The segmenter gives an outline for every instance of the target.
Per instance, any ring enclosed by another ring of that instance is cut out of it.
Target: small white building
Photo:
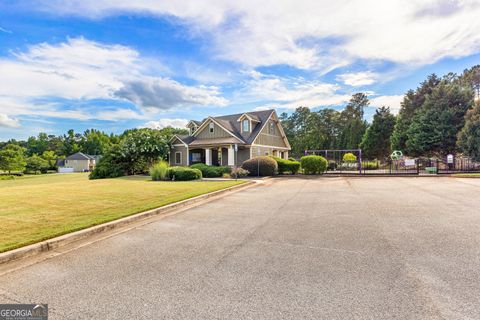
[[[59,167],[59,172],[64,171],[62,172],[67,172],[72,170],[61,170],[70,168],[73,169],[73,172],[86,172],[91,171],[94,169],[97,162],[100,158],[100,156],[93,156],[85,154],[81,152],[76,153],[71,155],[66,158],[63,163]]]

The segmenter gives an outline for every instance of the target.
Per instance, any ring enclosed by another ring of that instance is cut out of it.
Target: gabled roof
[[[81,152],[78,152],[66,157],[66,160],[90,160],[95,159],[95,158],[89,155],[85,154]]]
[[[170,141],[172,141],[176,138],[185,144],[194,146],[199,145],[221,143],[235,143],[252,144],[266,124],[268,120],[275,112],[273,109],[269,110],[255,111],[244,113],[213,117],[209,117],[200,121],[195,121],[199,126],[197,130],[191,135],[186,136],[174,135]],[[202,131],[202,127],[204,127],[211,121],[215,123],[228,133],[230,134],[231,138],[205,139],[196,139],[197,134]],[[252,126],[253,130],[250,132],[242,132],[240,119],[247,118],[255,123]],[[192,119],[189,124],[194,122]]]
[[[187,123],[187,127],[190,127],[191,123],[192,124],[198,127],[199,126],[203,123],[200,121],[195,120],[191,120]]]
[[[229,115],[224,116],[214,117],[214,119],[227,123],[230,129],[234,134],[242,139],[247,144],[251,144],[260,132],[263,125],[270,117],[275,111],[272,108],[271,110],[255,111],[246,113]],[[247,115],[255,119],[258,119],[259,124],[254,127],[252,132],[242,132],[241,127],[241,122],[237,121],[242,115]]]

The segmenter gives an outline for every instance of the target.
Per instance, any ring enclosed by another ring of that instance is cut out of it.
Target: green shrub
[[[261,156],[247,160],[242,164],[242,168],[249,171],[249,175],[254,176],[271,176],[277,174],[278,170],[278,165],[275,160],[268,156]]]
[[[122,151],[118,145],[112,145],[103,156],[90,174],[88,179],[94,179],[113,178],[123,176],[128,174],[129,166],[125,161],[123,157]]]
[[[177,181],[187,181],[201,179],[202,177],[202,172],[198,169],[186,167],[170,167],[168,170],[168,175],[170,179]]]
[[[292,174],[297,174],[300,169],[300,162],[296,161],[288,160],[277,157],[271,156],[271,158],[275,160],[277,163],[278,168],[278,172],[279,174],[283,174],[287,172],[289,172]]]
[[[233,178],[243,178],[249,175],[249,171],[244,169],[240,167],[239,167],[232,170],[231,169],[230,177]]]
[[[13,175],[0,175],[0,180],[11,180],[15,179],[15,176]]]
[[[289,157],[288,160],[293,161],[299,161],[293,157]]]
[[[150,168],[149,172],[151,177],[153,181],[160,181],[169,180],[168,171],[169,164],[165,161],[160,161]]]
[[[190,168],[198,169],[202,172],[202,176],[206,178],[209,178],[222,177],[224,173],[228,174],[231,172],[231,168],[226,166],[211,166],[201,163],[196,163],[198,164],[191,165]]]
[[[357,161],[357,157],[352,153],[345,153],[343,156],[342,160],[345,162],[350,163],[356,162]]]
[[[367,170],[372,170],[379,169],[379,161],[368,161],[366,162],[362,162],[362,169]]]
[[[305,174],[322,174],[326,171],[328,162],[327,161],[324,157],[320,156],[312,155],[308,156],[305,156],[301,158],[300,162]]]

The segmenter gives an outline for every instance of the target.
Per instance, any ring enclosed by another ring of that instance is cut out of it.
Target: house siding
[[[169,156],[169,164],[172,166],[186,166],[188,165],[187,161],[188,157],[188,150],[186,147],[182,146],[174,146],[171,150]],[[181,164],[176,164],[175,161],[175,154],[177,152],[181,152],[182,154]]]
[[[224,138],[231,137],[231,135],[219,126],[218,125],[214,123],[214,132],[210,134],[209,128],[209,124],[208,124],[196,135],[196,139],[199,140],[203,139],[207,139]]]
[[[287,148],[288,146],[286,145],[284,140],[281,135],[279,125],[280,127],[280,123],[276,123],[275,134],[273,135],[268,132],[270,124],[269,123],[273,120],[269,120],[269,121],[262,130],[258,136],[255,141],[255,144],[261,145],[278,147]]]
[[[94,162],[92,161],[94,160],[65,160],[65,167],[69,168],[73,168],[74,172],[83,172],[90,169],[90,161]]]
[[[250,159],[250,150],[249,148],[245,148],[243,149],[239,149],[237,153],[236,161],[236,165],[239,166],[241,166],[243,162],[249,159]]]

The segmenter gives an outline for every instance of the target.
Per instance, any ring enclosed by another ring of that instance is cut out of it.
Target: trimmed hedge
[[[278,168],[278,172],[279,174],[283,174],[287,172],[289,172],[292,174],[297,174],[300,169],[300,162],[296,161],[288,160],[277,157],[272,156],[271,158],[273,158],[277,163]]]
[[[343,156],[342,160],[345,162],[349,163],[353,163],[357,161],[357,157],[352,153],[345,153]]]
[[[249,171],[249,176],[271,176],[277,174],[278,170],[278,165],[276,161],[272,158],[268,156],[261,156],[247,160],[242,164],[242,168]],[[258,172],[258,168],[259,170],[261,172]]]
[[[326,171],[328,163],[326,159],[324,157],[315,155],[311,155],[309,156],[305,156],[301,158],[301,165],[305,174],[322,174]]]
[[[168,176],[169,176],[171,180],[180,181],[187,181],[201,179],[202,177],[202,173],[200,170],[192,168],[184,167],[170,167],[168,170]]]
[[[222,177],[225,173],[230,175],[231,169],[230,167],[222,166],[211,166],[201,163],[196,163],[198,164],[191,165],[190,168],[197,169],[201,171],[203,177],[208,178]]]

